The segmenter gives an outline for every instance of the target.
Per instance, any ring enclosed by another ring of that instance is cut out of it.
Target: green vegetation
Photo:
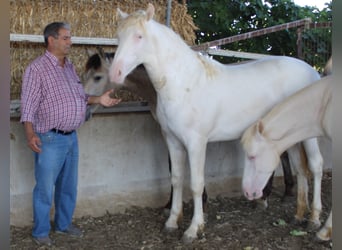
[[[251,0],[247,1],[235,0],[208,0],[204,1],[192,0],[187,1],[189,13],[193,16],[195,24],[200,28],[196,32],[196,40],[197,44],[211,41],[273,26],[306,18],[311,18],[312,22],[325,22],[332,21],[332,2],[326,3],[326,7],[321,11],[314,7],[302,7],[295,4],[289,0]],[[220,46],[221,49],[277,55],[285,55],[297,57],[297,28],[287,29],[258,37]],[[321,60],[315,66],[320,68],[322,63],[324,64],[331,53],[331,28],[329,28],[327,36],[327,29],[304,30],[303,37],[305,44],[308,42],[318,44],[313,48],[303,47],[303,51],[306,61],[313,60],[307,57],[320,57]],[[225,63],[236,61],[234,58],[222,57],[217,57],[217,59]]]

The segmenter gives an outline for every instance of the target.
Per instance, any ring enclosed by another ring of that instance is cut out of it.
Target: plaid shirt
[[[27,68],[24,74],[23,79],[21,99],[21,122],[29,121],[33,123],[34,130],[39,133],[44,133],[54,128],[61,130],[68,131],[75,130],[84,122],[87,102],[87,96],[84,91],[83,87],[72,63],[67,58],[63,67],[60,66],[56,57],[46,50],[45,54],[34,60]]]

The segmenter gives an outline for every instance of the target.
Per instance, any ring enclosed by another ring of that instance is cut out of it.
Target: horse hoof
[[[182,242],[185,244],[189,244],[193,243],[193,242],[196,238],[197,237],[192,237],[184,234],[182,238]]]
[[[163,233],[167,234],[172,233],[178,230],[178,228],[176,227],[164,227],[162,230]]]
[[[266,199],[260,199],[256,201],[260,204],[258,206],[263,210],[267,210],[268,206],[268,200]]]
[[[305,219],[303,219],[293,218],[291,222],[291,224],[293,224],[297,226],[300,226],[306,228],[308,225],[308,221]]]
[[[331,240],[332,232],[331,230],[320,230],[320,231],[316,233],[316,237],[315,239],[319,242],[325,242]]]
[[[268,204],[267,200],[261,199],[257,199],[259,200],[253,200],[251,204],[252,204],[252,208],[254,209],[267,210],[268,206]]]
[[[170,214],[170,209],[165,207],[164,209],[163,207],[163,213],[167,218]]]
[[[320,229],[321,223],[318,221],[308,221],[307,228],[308,231],[316,231],[319,227]]]

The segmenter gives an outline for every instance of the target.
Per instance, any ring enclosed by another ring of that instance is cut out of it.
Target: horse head
[[[120,19],[118,23],[117,34],[119,44],[114,59],[110,68],[110,78],[112,82],[123,83],[126,76],[135,68],[141,64],[146,62],[141,59],[146,55],[154,53],[153,45],[151,43],[145,26],[151,21],[154,15],[154,8],[152,4],[148,4],[146,11],[139,10],[131,14],[130,15],[118,9],[118,14]]]
[[[90,95],[101,95],[106,91],[113,88],[116,89],[126,90],[137,95],[141,97],[148,102],[151,107],[151,111],[153,115],[155,115],[156,103],[157,101],[156,92],[143,65],[139,65],[129,73],[122,84],[117,84],[109,80],[109,68],[112,61],[114,57],[115,53],[111,52],[105,52],[99,47],[97,52],[92,51],[88,51],[89,58],[86,64],[85,71],[83,79],[85,92]]]
[[[114,56],[114,53],[106,53],[99,47],[97,52],[88,50],[88,55],[89,57],[85,67],[85,71],[83,79],[85,92],[90,95],[102,95],[105,91],[110,89],[115,86],[110,82],[108,74],[110,64]]]
[[[241,141],[246,154],[245,155],[244,168],[242,184],[243,192],[247,199],[252,200],[261,198],[263,194],[263,190],[269,179],[274,171],[278,165],[280,161],[280,157],[273,146],[271,141],[263,135],[263,126],[261,121],[259,121],[248,129],[247,129],[242,138]]]

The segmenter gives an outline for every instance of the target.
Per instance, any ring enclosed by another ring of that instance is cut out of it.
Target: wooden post
[[[297,47],[297,58],[304,60],[302,59],[304,59],[303,50],[303,43],[302,36],[303,28],[301,27],[297,29],[297,43],[296,41]]]

